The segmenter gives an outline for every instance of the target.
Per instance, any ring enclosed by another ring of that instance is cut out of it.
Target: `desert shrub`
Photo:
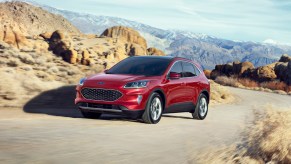
[[[20,62],[18,59],[13,58],[11,59],[7,62],[7,65],[11,67],[15,67],[19,66]]]
[[[47,60],[47,58],[43,56],[42,56],[40,57],[39,57],[35,59],[35,63],[39,65],[45,65]]]
[[[28,55],[30,54],[22,53],[23,54],[19,55],[19,59],[22,60],[20,61],[26,64],[30,64],[31,65],[35,63],[35,60],[31,57],[33,56]]]
[[[247,128],[245,132],[244,137],[241,142],[229,146],[218,150],[211,150],[201,154],[199,158],[201,163],[242,163],[291,163],[291,114],[290,110],[283,109],[280,111],[269,106],[270,107],[262,107],[265,109],[263,110],[254,109],[254,122]]]
[[[28,65],[23,65],[25,66],[21,66],[20,69],[27,71],[31,71],[32,69],[32,67]]]
[[[228,89],[218,84],[211,80],[210,84],[211,86],[211,93],[210,95],[211,103],[225,103],[232,102],[234,99],[233,95],[228,91],[230,90],[226,90]]]
[[[260,84],[261,87],[266,88],[273,90],[281,90],[287,92],[291,91],[291,86],[289,86],[285,83],[281,81],[275,80],[277,81],[274,81],[264,82]]]
[[[231,86],[238,87],[240,85],[237,78],[235,78],[224,76],[219,76],[215,79],[215,83],[216,82],[222,85]]]
[[[49,73],[58,73],[59,71],[58,67],[54,66],[52,67],[51,67],[46,71]]]
[[[285,94],[291,92],[291,86],[289,86],[285,83],[281,81],[277,80],[264,82],[260,83],[256,81],[249,78],[241,78],[222,76],[218,76],[214,81],[222,85],[229,86],[237,87],[246,89],[250,89],[258,91],[275,92],[273,93]]]
[[[255,81],[248,78],[239,78],[238,81],[239,83],[246,87],[255,88],[260,86],[258,82]]]

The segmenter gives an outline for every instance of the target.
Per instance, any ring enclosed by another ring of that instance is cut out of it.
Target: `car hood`
[[[145,76],[141,75],[129,75],[113,74],[109,74],[102,73],[94,75],[88,77],[86,81],[102,82],[111,83],[120,83],[124,84],[125,83],[134,81],[143,80],[145,79]]]

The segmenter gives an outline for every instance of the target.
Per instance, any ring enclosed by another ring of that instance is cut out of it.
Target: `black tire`
[[[155,124],[159,122],[161,118],[163,110],[163,102],[161,96],[157,93],[155,92],[151,94],[149,98],[147,103],[146,108],[142,116],[142,120],[146,123],[151,124]],[[160,105],[159,105],[161,110],[160,114],[157,119],[154,119],[151,112],[152,112],[151,107],[152,103],[155,98],[158,98],[160,101]]]
[[[194,119],[201,120],[205,119],[207,115],[208,111],[208,102],[209,102],[207,98],[204,94],[201,94],[198,99],[194,112],[193,111],[192,116]],[[206,114],[203,115],[202,116],[200,111],[204,109],[200,107],[202,106],[200,106],[202,102],[203,104],[205,103],[201,101],[205,101],[206,99],[206,104],[205,104],[207,108],[206,113],[204,112],[202,112]],[[205,100],[202,100],[203,99]]]
[[[81,111],[82,114],[84,118],[95,119],[97,119],[101,117],[102,113],[91,112],[87,111]]]

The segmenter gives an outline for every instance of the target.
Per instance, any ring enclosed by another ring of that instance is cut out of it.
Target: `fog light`
[[[140,104],[142,100],[142,95],[138,95],[137,97],[137,101],[139,105]]]

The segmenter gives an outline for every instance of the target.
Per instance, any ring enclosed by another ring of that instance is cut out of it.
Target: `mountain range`
[[[25,2],[38,6],[52,13],[61,15],[64,17],[79,29],[82,33],[88,33],[101,34],[106,29],[113,26],[125,26],[133,28],[141,33],[142,36],[145,37],[149,46],[156,47],[162,50],[168,55],[188,58],[200,62],[205,69],[213,69],[215,65],[236,61],[250,61],[257,67],[272,63],[278,60],[282,54],[291,54],[291,46],[272,43],[273,42],[260,43],[248,41],[235,41],[213,37],[208,35],[184,31],[159,29],[145,24],[117,17],[103,16],[99,16],[90,14],[74,12],[65,10],[61,10],[56,8],[34,2],[33,1],[25,0]]]

